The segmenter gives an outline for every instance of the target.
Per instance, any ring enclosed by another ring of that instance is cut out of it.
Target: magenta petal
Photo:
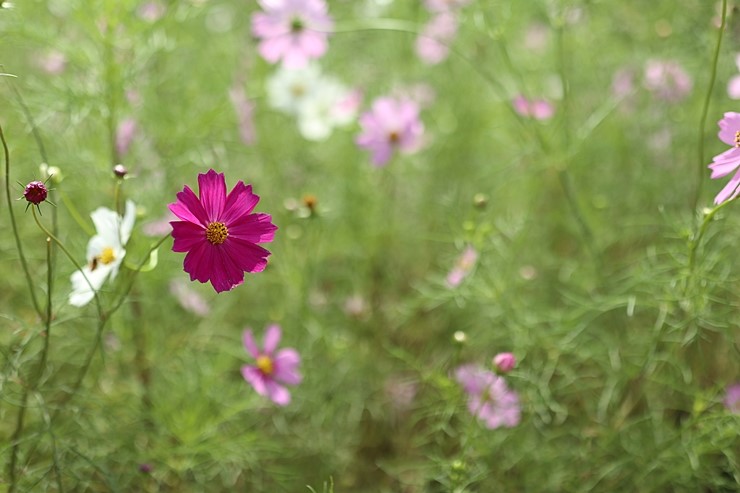
[[[205,211],[209,222],[219,220],[224,207],[226,196],[226,187],[225,178],[223,173],[218,173],[211,168],[206,174],[198,174],[200,201]]]
[[[251,185],[246,186],[242,181],[238,181],[226,198],[226,200],[220,220],[221,219],[229,228],[230,235],[232,224],[236,221],[250,214],[259,201],[259,197],[253,193]]]
[[[172,221],[170,223],[172,227],[172,235],[174,239],[174,243],[172,249],[175,252],[187,252],[194,248],[198,245],[206,242],[205,231],[202,226],[190,222],[180,221]]]
[[[243,378],[249,383],[250,383],[256,392],[261,395],[267,395],[267,391],[268,393],[266,382],[261,371],[258,368],[247,365],[242,365],[241,371]]]
[[[189,273],[191,281],[196,280],[202,283],[208,282],[211,272],[214,270],[211,252],[212,248],[206,241],[202,243],[197,244],[189,251],[184,260],[184,268],[185,272]]]
[[[259,350],[254,340],[252,331],[248,329],[243,332],[243,343],[248,353],[255,359],[259,357]]]
[[[227,254],[237,262],[239,267],[244,271],[252,273],[257,272],[262,272],[265,268],[267,264],[267,258],[270,254],[269,251],[253,243],[235,238],[230,238],[222,245],[227,250]]]
[[[274,375],[275,379],[289,385],[294,385],[299,384],[302,380],[302,375],[297,371],[301,360],[297,351],[291,348],[287,348],[278,352],[274,359],[275,371]]]
[[[267,329],[264,340],[264,352],[269,355],[272,355],[277,347],[281,338],[281,330],[278,324],[271,324]]]
[[[194,192],[186,185],[182,192],[178,192],[176,196],[179,201],[168,205],[171,212],[175,214],[179,218],[183,220],[195,223],[199,223],[206,227],[208,221],[208,217],[200,202]]]
[[[284,406],[290,403],[291,399],[289,391],[284,387],[278,384],[273,380],[265,380],[265,385],[267,394],[266,395],[275,403],[281,406]]]
[[[213,272],[210,279],[212,285],[217,292],[229,291],[244,282],[244,270],[237,265],[236,259],[231,256],[228,249],[225,247],[226,243],[213,248],[216,268]]]
[[[719,193],[715,198],[714,203],[718,205],[729,199],[733,194],[740,184],[740,171],[738,171],[727,184]]]
[[[262,213],[256,213],[241,217],[235,221],[228,224],[229,233],[230,237],[236,238],[253,243],[261,243],[273,241],[277,227],[271,223],[271,215]]]

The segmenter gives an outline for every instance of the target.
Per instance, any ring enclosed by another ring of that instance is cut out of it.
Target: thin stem
[[[703,185],[704,177],[706,173],[706,163],[704,159],[704,139],[706,123],[712,94],[716,79],[718,63],[722,41],[726,23],[727,0],[722,0],[721,20],[719,29],[711,67],[710,80],[705,97],[699,125],[698,140],[698,154],[699,166],[697,167],[698,173],[698,178],[692,208],[692,210],[696,210],[701,197]]]
[[[16,491],[18,478],[16,474],[16,468],[20,447],[20,440],[23,430],[29,393],[29,388],[27,385],[24,389],[18,414],[16,418],[16,426],[11,438],[12,447],[10,460],[8,466],[8,475],[10,479],[10,483],[8,493],[13,493]]]
[[[7,144],[1,125],[0,127],[0,139],[2,142],[4,152],[5,164],[5,184],[6,196],[11,223],[12,228],[21,264],[26,277],[27,282],[30,292],[33,306],[40,318],[43,318],[43,312],[41,308],[34,289],[34,283],[23,252],[23,248],[13,210],[13,202],[10,189],[10,158]]]
[[[691,240],[689,244],[689,256],[688,265],[689,275],[693,275],[696,261],[696,255],[699,245],[716,213],[723,208],[738,199],[737,197],[724,202],[718,205],[706,213],[702,223],[698,232]]]
[[[134,270],[134,274],[131,278],[128,285],[124,290],[118,300],[108,312],[107,314],[110,315],[114,313],[121,305],[133,287],[136,276],[150,259],[152,253],[162,245],[170,236],[169,232],[161,238],[149,248],[147,255],[145,255]]]

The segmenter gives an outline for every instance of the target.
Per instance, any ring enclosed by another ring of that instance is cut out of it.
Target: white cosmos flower
[[[288,114],[297,114],[302,103],[311,98],[316,89],[320,84],[322,80],[322,75],[318,66],[314,64],[310,64],[303,68],[297,69],[292,69],[280,68],[267,80],[266,85],[268,100],[271,107]]]
[[[69,304],[76,306],[83,306],[93,299],[95,292],[99,291],[104,282],[110,277],[111,280],[115,278],[126,252],[124,248],[131,234],[135,218],[135,204],[128,199],[125,206],[125,213],[123,218],[114,211],[103,207],[97,209],[90,214],[96,229],[97,234],[90,239],[87,248],[87,263],[82,269],[75,272],[71,275],[72,289],[69,298]]]

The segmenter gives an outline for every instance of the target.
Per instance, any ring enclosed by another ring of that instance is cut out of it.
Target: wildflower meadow
[[[740,261],[740,4],[734,0],[0,0],[0,130],[3,197],[0,212],[0,492],[492,493],[508,492],[740,492]]]

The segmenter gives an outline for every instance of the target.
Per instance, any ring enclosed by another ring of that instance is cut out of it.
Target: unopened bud
[[[24,198],[31,204],[37,205],[46,200],[48,193],[48,191],[44,183],[40,181],[32,181],[26,185],[23,194]]]
[[[514,369],[516,365],[516,358],[512,353],[508,352],[504,352],[496,355],[493,359],[493,363],[497,370],[502,373],[507,373]]]

